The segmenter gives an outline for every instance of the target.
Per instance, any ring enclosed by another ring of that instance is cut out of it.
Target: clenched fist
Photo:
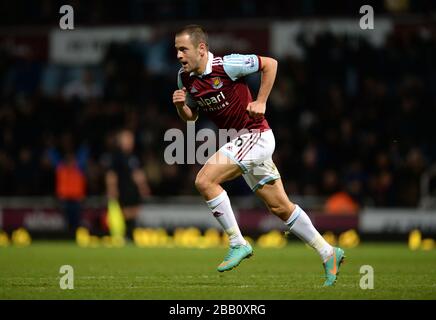
[[[266,108],[266,104],[262,102],[256,101],[252,101],[254,102],[249,103],[247,107],[247,112],[248,110],[249,115],[255,119],[259,119],[263,117],[265,113]]]
[[[186,101],[186,88],[184,87],[180,90],[175,90],[173,94],[173,101],[174,105],[178,108],[182,108],[185,105]]]

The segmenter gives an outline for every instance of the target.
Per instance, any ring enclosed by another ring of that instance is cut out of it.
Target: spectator
[[[94,76],[90,70],[84,70],[80,78],[69,83],[67,83],[63,89],[63,96],[68,100],[76,98],[83,102],[93,98],[100,98],[102,95],[102,89],[100,85],[95,81]]]
[[[76,229],[80,226],[82,202],[86,196],[86,182],[85,171],[88,152],[87,148],[83,146],[75,153],[68,150],[62,159],[59,152],[52,148],[48,150],[48,155],[53,165],[56,169],[56,195],[59,200],[67,222],[68,235],[72,238],[74,238]]]
[[[359,205],[352,198],[349,194],[344,191],[340,191],[335,193],[328,198],[325,205],[325,209],[324,209],[327,214],[336,215],[354,215],[358,213],[359,209]]]

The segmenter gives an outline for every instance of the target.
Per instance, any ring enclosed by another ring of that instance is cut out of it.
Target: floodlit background
[[[105,179],[109,156],[115,149],[114,135],[121,127],[134,131],[136,141],[135,150],[150,186],[151,196],[144,198],[137,227],[162,228],[170,234],[177,228],[195,227],[201,231],[218,226],[194,188],[194,179],[201,165],[167,165],[162,154],[168,144],[163,138],[165,131],[172,128],[186,129],[171,101],[179,67],[174,46],[174,31],[187,24],[200,23],[209,31],[210,49],[214,54],[253,53],[275,57],[280,63],[275,85],[268,102],[266,116],[276,136],[276,150],[274,156],[290,198],[305,208],[320,231],[336,236],[350,229],[367,239],[404,240],[414,228],[431,237],[436,236],[436,42],[436,3],[430,0],[340,1],[225,1],[175,0],[69,1],[74,10],[74,30],[61,30],[59,26],[61,1],[4,1],[0,3],[0,179],[0,228],[8,237],[21,226],[34,238],[66,238],[67,220],[63,213],[57,167],[60,161],[73,158],[80,163],[86,184],[81,202],[81,224],[89,233],[100,237],[108,234],[105,216],[107,205]],[[242,179],[224,185],[230,194],[243,233],[255,238],[270,231],[284,231],[280,220],[268,214],[263,204],[254,197]],[[359,9],[362,4],[372,5],[375,13],[374,30],[361,30]],[[197,129],[214,127],[204,116],[196,122]],[[255,93],[259,84],[259,76],[249,76],[248,83]]]

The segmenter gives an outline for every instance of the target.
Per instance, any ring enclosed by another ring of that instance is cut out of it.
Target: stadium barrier
[[[392,208],[388,209],[366,208],[356,215],[327,215],[311,200],[301,198],[299,202],[305,208],[317,229],[322,233],[329,232],[336,236],[349,230],[356,230],[361,237],[380,237],[384,240],[406,239],[412,230],[418,230],[426,236],[432,237],[436,236],[436,211],[428,209],[418,209]],[[66,221],[55,199],[48,197],[46,198],[0,198],[0,229],[10,234],[15,230],[22,228],[26,229],[33,237],[50,238],[64,237],[66,233]],[[141,228],[162,229],[171,233],[180,228],[189,228],[193,227],[203,231],[210,229],[221,229],[214,218],[212,218],[206,205],[197,197],[175,197],[177,198],[152,199],[141,207],[140,213],[137,219],[137,227]],[[234,210],[241,227],[245,234],[252,237],[257,237],[272,231],[285,232],[285,227],[281,221],[267,212],[266,208],[251,197],[234,200]],[[99,236],[109,235],[105,217],[107,211],[105,198],[89,198],[83,205],[82,218],[82,225],[94,235]]]

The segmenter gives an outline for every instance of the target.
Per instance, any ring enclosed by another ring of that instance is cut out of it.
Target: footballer
[[[196,187],[205,200],[212,213],[229,237],[230,247],[228,253],[217,269],[220,273],[235,268],[244,259],[253,255],[253,249],[242,235],[232,209],[229,197],[221,185],[225,181],[232,180],[242,175],[250,188],[266,205],[270,212],[282,220],[290,231],[318,252],[322,260],[325,272],[324,286],[332,286],[336,281],[339,269],[344,257],[344,252],[341,248],[333,247],[320,235],[303,209],[289,200],[283,186],[279,172],[272,159],[275,146],[274,134],[265,117],[266,103],[274,83],[277,69],[277,61],[269,57],[254,55],[231,54],[220,57],[209,51],[207,33],[200,25],[189,25],[177,32],[175,38],[175,47],[177,51],[177,58],[182,66],[178,74],[178,89],[173,92],[173,102],[181,119],[185,121],[195,121],[201,113],[207,116],[221,129],[235,129],[240,133],[211,156],[198,173],[195,182]],[[244,77],[255,72],[261,72],[261,81],[256,100],[253,100]]]

